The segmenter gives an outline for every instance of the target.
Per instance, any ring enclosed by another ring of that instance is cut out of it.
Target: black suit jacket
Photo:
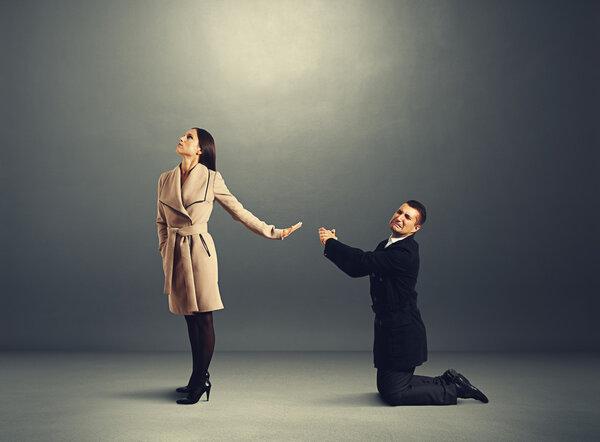
[[[385,248],[386,240],[382,241],[373,252],[367,252],[346,245],[337,240],[331,239],[327,240],[324,251],[325,256],[351,277],[370,276],[370,289],[375,315],[373,352],[374,352],[374,367],[407,371],[427,360],[426,330],[417,307],[417,293],[415,289],[419,268],[419,246],[412,235]]]

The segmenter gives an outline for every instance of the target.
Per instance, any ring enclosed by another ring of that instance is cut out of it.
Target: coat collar
[[[180,190],[181,194],[181,198],[184,208],[187,209],[194,204],[204,202],[207,196],[211,177],[208,168],[199,162],[198,164],[191,169],[187,178],[183,186]],[[179,177],[181,180],[181,172],[178,165]]]
[[[192,219],[186,209],[193,204],[205,201],[210,181],[210,174],[208,170],[204,165],[199,163],[190,170],[189,175],[182,188],[181,185],[181,170],[179,165],[170,171],[168,171],[160,193],[159,201],[166,206],[186,217]]]
[[[159,200],[162,204],[186,217],[190,217],[183,204],[181,193],[181,174],[179,165],[167,173],[160,193]]]

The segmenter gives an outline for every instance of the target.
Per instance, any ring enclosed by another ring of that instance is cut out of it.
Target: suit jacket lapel
[[[386,239],[379,243],[375,250],[376,251],[383,250],[385,246],[386,245],[388,240]]]
[[[389,245],[388,248],[396,247],[405,246],[410,242],[414,241],[413,235],[410,236],[400,241],[397,241]]]
[[[413,241],[414,240],[413,235],[412,235],[402,240],[394,242],[387,247],[387,248],[398,247],[402,245],[406,245],[408,240],[409,241]],[[379,243],[375,251],[387,249],[385,247],[386,243],[387,245],[388,239],[387,239]]]
[[[181,174],[179,165],[173,169],[167,176],[160,194],[159,200],[162,204],[188,218],[190,217],[183,204],[181,192]]]

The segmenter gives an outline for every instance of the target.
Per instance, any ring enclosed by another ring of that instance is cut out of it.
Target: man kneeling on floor
[[[377,369],[377,387],[383,399],[390,405],[452,405],[457,403],[457,398],[472,398],[487,403],[489,399],[468,381],[466,377],[451,368],[438,377],[430,377],[414,375],[415,368],[427,360],[426,332],[417,305],[417,293],[415,289],[419,268],[419,247],[413,236],[426,221],[426,208],[418,201],[410,200],[400,206],[389,222],[392,236],[380,243],[373,252],[367,252],[348,246],[337,240],[335,230],[319,229],[320,240],[325,247],[324,255],[351,277],[361,277],[369,275],[372,308],[375,313],[374,364]]]

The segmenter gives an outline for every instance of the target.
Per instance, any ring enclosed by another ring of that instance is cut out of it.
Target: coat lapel
[[[179,164],[168,174],[166,178],[160,194],[159,200],[162,204],[188,218],[190,217],[183,204],[181,192],[181,174]]]
[[[184,208],[186,209],[193,204],[203,202],[206,200],[210,179],[210,174],[208,169],[202,164],[199,163],[191,169],[189,175],[181,189],[181,197]]]

